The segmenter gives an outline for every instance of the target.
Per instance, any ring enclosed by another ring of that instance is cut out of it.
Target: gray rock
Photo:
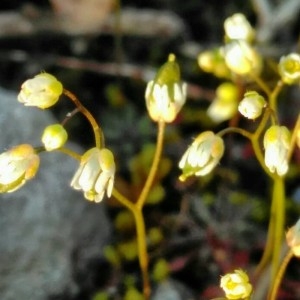
[[[27,299],[34,300],[45,300],[49,295],[60,294],[63,290],[76,291],[77,286],[72,277],[72,256],[75,250],[79,259],[83,263],[91,259],[101,257],[103,247],[106,243],[110,233],[111,228],[105,213],[104,205],[91,203],[85,200],[80,192],[70,189],[70,180],[78,166],[78,162],[60,153],[41,153],[41,164],[37,176],[18,191],[8,194],[0,194],[0,300],[9,300]],[[44,111],[34,108],[27,108],[18,102],[16,94],[0,89],[0,153],[13,146],[22,143],[29,143],[36,146],[40,145],[40,137],[45,126],[55,122],[49,111]]]

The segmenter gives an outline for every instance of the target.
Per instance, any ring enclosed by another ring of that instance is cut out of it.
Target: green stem
[[[269,98],[269,104],[271,109],[275,112],[277,112],[277,101],[278,95],[283,87],[284,86],[284,82],[280,80],[279,79],[276,86],[272,92]]]
[[[159,121],[158,124],[158,133],[157,138],[156,149],[153,160],[152,165],[150,170],[146,181],[142,191],[137,201],[137,208],[141,211],[143,207],[150,190],[154,180],[158,167],[162,151],[163,145],[163,141],[165,126],[165,122],[163,121]]]
[[[271,292],[269,299],[270,300],[275,300],[278,292],[279,287],[286,269],[288,264],[292,258],[293,256],[293,251],[291,250],[289,250],[280,266],[280,269],[279,269],[273,286]]]
[[[76,160],[80,161],[81,159],[81,155],[70,149],[63,147],[56,150],[58,151],[68,155],[69,156],[75,159]]]
[[[91,125],[93,129],[95,138],[95,143],[97,148],[105,147],[104,146],[104,139],[101,128],[99,126],[92,114],[89,111],[89,110],[84,107],[76,96],[70,91],[66,89],[64,89],[63,92],[76,106],[79,110],[87,119]]]
[[[150,281],[148,269],[148,257],[146,237],[146,231],[144,219],[142,212],[143,211],[138,208],[137,203],[133,203],[119,192],[116,188],[114,188],[112,194],[117,200],[131,211],[134,217],[136,226],[137,236],[137,243],[139,262],[142,274],[143,284],[143,293],[146,300],[150,298],[151,289],[150,286]]]

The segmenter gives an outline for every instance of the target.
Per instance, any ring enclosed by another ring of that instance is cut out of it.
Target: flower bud
[[[244,94],[244,98],[242,100],[239,104],[238,109],[241,114],[245,117],[249,119],[254,119],[258,118],[261,114],[264,107],[266,106],[266,102],[264,98],[256,92],[255,91],[251,91]]]
[[[80,164],[79,168],[75,174],[71,182],[71,186],[77,190],[83,190],[85,198],[91,201],[99,202],[103,199],[105,191],[108,197],[110,197],[112,193],[114,181],[115,169],[115,164],[113,155],[111,151],[105,148],[101,149],[94,147],[83,154]]]
[[[219,123],[230,119],[236,114],[238,105],[238,88],[233,84],[229,82],[225,82],[218,87],[216,91],[216,97],[208,108],[207,113],[210,118],[216,123]]]
[[[224,25],[225,32],[228,39],[232,40],[236,39],[237,40],[244,40],[250,43],[253,39],[255,34],[254,30],[244,15],[240,13],[236,13],[230,17],[225,20]]]
[[[234,40],[224,46],[224,58],[227,65],[230,70],[234,73],[244,76],[251,73],[255,74],[259,74],[261,70],[262,66],[262,60],[258,52],[245,41],[243,40]]]
[[[52,75],[47,73],[42,73],[37,75],[33,78],[26,81],[22,85],[21,90],[18,96],[18,101],[22,103],[26,106],[34,106],[43,109],[48,108],[54,105],[58,100],[63,91],[63,87],[61,83]]]
[[[296,257],[300,257],[300,220],[298,220],[296,224],[289,229],[286,234],[286,240],[288,245],[291,249]]]
[[[197,137],[192,144],[191,144],[182,157],[179,163],[179,168],[182,169],[182,175],[178,178],[182,181],[185,181],[187,177],[194,175],[199,176],[203,176],[209,174],[213,170],[220,160],[223,155],[224,151],[224,143],[221,137],[217,136],[212,131],[206,131],[197,136]]]
[[[31,145],[27,144],[23,144],[16,146],[5,152],[0,155],[0,193],[12,192],[18,189],[23,186],[26,182],[34,177],[37,172],[39,165],[40,160],[34,149]]]
[[[249,282],[249,280],[248,276],[244,271],[240,270],[235,270],[234,273],[229,273],[224,276],[221,278],[220,287],[224,290],[226,297],[228,300],[239,299],[249,299],[250,296],[252,292],[252,286]]]
[[[42,137],[42,141],[47,151],[51,151],[60,148],[64,145],[68,138],[68,135],[66,131],[62,125],[58,124],[52,124],[54,125],[50,125],[45,128]]]
[[[173,54],[169,54],[169,59],[160,69],[157,74],[154,80],[149,82],[146,89],[145,94],[146,104],[148,112],[150,116],[155,122],[162,121],[169,123],[174,120],[184,104],[186,100],[186,91],[187,87],[186,84],[180,81],[180,70],[178,65],[175,60],[175,56]]]
[[[279,72],[284,83],[289,84],[289,85],[300,82],[300,55],[296,53],[291,53],[291,54],[281,57],[280,61],[278,66]]]
[[[290,147],[290,142],[291,138],[289,130],[284,126],[272,125],[266,132],[264,136],[265,158],[265,163],[271,173],[276,173],[280,176],[284,176],[287,172],[289,167],[288,162],[288,155]]]

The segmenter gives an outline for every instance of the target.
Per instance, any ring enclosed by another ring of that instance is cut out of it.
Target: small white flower
[[[112,193],[114,181],[115,169],[115,164],[113,155],[111,151],[105,148],[101,149],[95,147],[87,151],[82,157],[80,165],[71,182],[71,186],[75,189],[83,191],[85,198],[92,201],[99,202],[103,199],[105,191],[108,197],[110,197]]]
[[[230,17],[225,20],[224,25],[225,32],[227,37],[232,40],[234,39],[243,40],[250,42],[253,40],[254,36],[254,30],[244,15],[240,13],[236,13]]]
[[[284,126],[280,126],[274,125],[269,128],[266,132],[264,136],[265,158],[265,163],[271,173],[276,173],[280,176],[284,176],[287,172],[289,167],[288,162],[288,154],[290,147],[290,139],[291,139],[289,130]]]
[[[224,57],[227,67],[234,73],[241,75],[246,75],[251,73],[256,74],[260,73],[262,66],[262,61],[260,56],[255,49],[251,46],[244,40],[234,40],[225,45],[224,50]]]
[[[209,174],[213,170],[220,160],[223,155],[224,151],[224,143],[221,137],[217,136],[212,131],[206,131],[197,136],[197,137],[194,141],[188,148],[182,157],[179,163],[179,168],[182,169],[183,174],[178,178],[183,181],[188,177],[193,175],[198,176],[203,176]]]
[[[240,270],[235,270],[234,273],[229,273],[224,276],[221,278],[220,287],[224,290],[226,297],[226,299],[233,300],[249,299],[250,296],[252,292],[252,286],[249,282],[249,280],[248,276],[244,271]]]
[[[224,82],[217,88],[216,93],[216,97],[208,108],[207,113],[209,117],[214,121],[212,122],[219,123],[230,119],[237,113],[238,101],[238,89],[235,85],[230,82]]]
[[[18,96],[18,101],[22,103],[26,106],[33,106],[38,107],[42,109],[48,108],[54,105],[58,100],[63,91],[63,87],[61,83],[52,75],[47,73],[42,73],[37,75],[33,78],[26,81],[22,84],[21,90]]]
[[[300,81],[300,55],[296,53],[291,53],[291,54],[281,57],[278,67],[280,75],[281,75],[283,81],[287,84],[292,84],[296,83]]]
[[[176,117],[179,111],[180,111],[186,100],[187,87],[186,83],[180,83],[180,82],[167,85],[167,84],[160,85],[154,81],[150,81],[147,86],[145,94],[146,102],[147,109],[151,118],[157,122],[162,120],[168,123],[172,122]]]
[[[16,146],[5,152],[0,155],[0,193],[12,192],[18,189],[24,185],[26,181],[33,178],[37,172],[39,166],[40,160],[34,149],[31,145],[27,144],[23,144]]]
[[[240,103],[239,104],[238,109],[241,114],[245,117],[249,119],[254,119],[258,118],[261,114],[263,109],[266,105],[266,102],[263,97],[256,92],[255,91],[252,91],[245,93],[244,97]]]

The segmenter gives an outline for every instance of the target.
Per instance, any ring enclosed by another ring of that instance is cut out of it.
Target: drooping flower
[[[234,73],[243,76],[250,74],[259,74],[261,70],[262,66],[262,60],[259,54],[249,43],[244,40],[233,40],[224,46],[224,57],[227,67]]]
[[[16,146],[5,152],[0,155],[0,193],[12,192],[20,188],[29,180],[33,178],[36,174],[39,166],[40,160],[34,149],[31,145],[27,144],[23,144]]]
[[[287,231],[286,236],[286,240],[288,245],[291,249],[296,257],[300,257],[300,220],[298,220],[294,226],[293,226]]]
[[[236,39],[237,40],[244,40],[248,42],[250,42],[254,39],[255,32],[253,28],[247,19],[244,15],[240,13],[236,13],[230,17],[225,20],[224,25],[225,32],[228,39],[232,40]]]
[[[209,174],[213,170],[220,160],[223,155],[224,151],[224,143],[221,137],[217,136],[211,131],[206,131],[197,136],[197,137],[194,141],[188,148],[182,157],[179,163],[179,168],[182,169],[182,175],[178,178],[182,181],[186,180],[186,178],[193,175],[198,176],[203,176]]]
[[[240,270],[235,270],[234,273],[229,273],[224,276],[221,277],[220,287],[224,290],[227,299],[230,300],[238,299],[240,300],[245,299],[249,299],[250,296],[252,292],[252,285],[250,284],[248,276],[244,271]]]
[[[63,87],[61,83],[52,75],[48,73],[42,73],[35,76],[34,78],[26,80],[21,86],[21,90],[18,96],[18,101],[22,103],[27,106],[34,106],[39,108],[44,109],[48,108],[54,105],[58,100],[63,91]]]
[[[296,53],[291,53],[291,54],[281,57],[278,67],[279,71],[279,75],[280,74],[282,79],[285,83],[290,85],[295,83],[299,83],[300,81],[300,55]]]
[[[80,164],[79,168],[75,174],[71,182],[72,187],[77,190],[83,190],[85,198],[92,201],[99,202],[103,199],[105,192],[108,197],[110,197],[112,193],[114,181],[115,170],[115,166],[114,157],[111,151],[106,148],[101,149],[94,147],[83,154]]]
[[[180,77],[180,70],[178,65],[175,60],[175,55],[170,54],[167,62],[161,67],[156,76],[154,80],[150,81],[147,86],[145,93],[146,105],[148,112],[150,116],[155,122],[162,121],[169,123],[173,121],[176,117],[178,113],[186,101],[187,87],[186,83],[181,82]]]
[[[51,151],[60,148],[64,145],[68,138],[68,135],[66,131],[62,125],[58,124],[53,124],[51,125],[50,125],[45,128],[41,139],[47,151]]]
[[[239,104],[238,109],[241,114],[245,117],[249,119],[254,119],[258,118],[261,114],[263,109],[266,105],[266,102],[263,96],[254,91],[251,91],[244,94],[244,97]]]
[[[213,101],[208,108],[207,113],[208,115],[215,123],[219,123],[230,119],[237,113],[238,101],[238,90],[237,86],[230,82],[223,82],[216,90],[216,97]]]
[[[288,154],[290,147],[290,142],[291,136],[289,130],[284,126],[272,125],[266,132],[264,136],[265,158],[265,163],[271,173],[277,173],[280,177],[286,174],[289,168],[288,161]]]

